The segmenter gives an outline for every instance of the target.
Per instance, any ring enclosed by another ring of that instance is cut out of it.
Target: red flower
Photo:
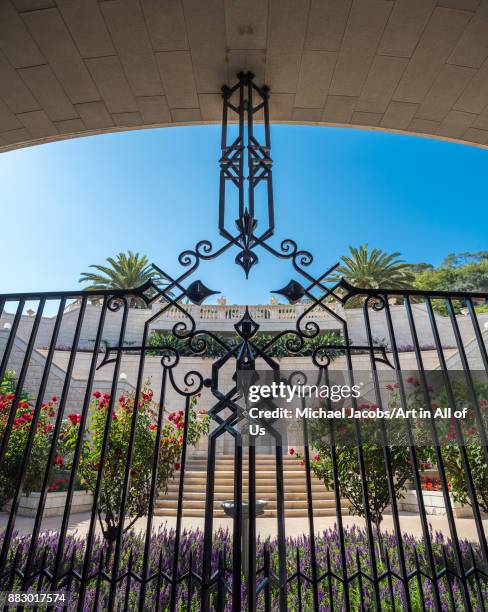
[[[289,450],[289,454],[292,455],[296,454],[295,453],[295,452],[294,448],[290,448]]]
[[[53,428],[53,425],[51,424],[49,424],[44,427],[43,432],[45,434],[49,433]]]
[[[302,459],[301,461],[301,465],[304,466],[305,464],[305,459]]]
[[[149,425],[148,429],[151,430],[155,430],[157,429],[157,425],[156,424],[153,424]]]
[[[80,423],[81,419],[80,415],[75,413],[71,413],[67,415],[72,425],[77,425]]]
[[[174,468],[177,472],[180,468],[180,463],[175,463],[174,466]]]
[[[320,454],[316,454],[313,459],[315,461],[320,461]]]
[[[54,465],[56,465],[61,468],[62,467],[64,466],[64,460],[63,456],[57,453],[56,454],[53,461]]]
[[[126,397],[123,395],[122,394],[119,398],[119,402],[120,404],[124,404],[126,400]]]
[[[101,396],[102,395],[100,391],[96,390],[98,391],[93,392],[93,394],[92,394],[94,398],[99,399]]]
[[[57,396],[53,395],[51,399],[52,401],[53,402],[57,402],[58,400]]]

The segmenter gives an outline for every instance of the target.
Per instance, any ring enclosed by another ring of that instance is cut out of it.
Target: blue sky
[[[72,289],[78,287],[78,273],[120,251],[130,249],[143,253],[172,275],[182,271],[177,261],[177,254],[205,237],[217,243],[218,165],[220,132],[218,125],[127,132],[71,140],[0,154],[2,221],[0,292]],[[315,255],[313,272],[319,273],[332,264],[349,248],[365,242],[388,251],[398,250],[408,262],[426,261],[437,264],[450,252],[488,249],[487,233],[488,215],[487,198],[488,150],[428,139],[348,129],[318,127],[272,126],[276,223],[275,244],[290,236]],[[233,262],[234,253],[222,261],[205,263],[195,276],[213,289],[222,290],[230,303],[267,303],[270,289],[280,288],[294,275],[287,262],[275,262],[264,254],[246,283],[242,271]]]

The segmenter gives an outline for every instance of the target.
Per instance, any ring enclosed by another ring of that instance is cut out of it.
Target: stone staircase
[[[296,458],[285,456],[283,460],[285,501],[285,517],[306,517],[308,510],[305,469]],[[183,501],[183,516],[204,517],[205,501],[207,477],[206,460],[193,458],[188,460],[186,465]],[[256,455],[256,498],[266,500],[267,504],[264,517],[276,517],[276,467],[274,455]],[[233,499],[235,473],[233,455],[221,455],[216,459],[215,474],[214,517],[224,517],[220,502]],[[334,492],[325,490],[323,483],[312,474],[312,491],[314,516],[334,516],[336,513]],[[154,514],[160,516],[175,516],[177,511],[179,479],[179,475],[169,484],[168,493],[158,496]],[[243,458],[243,498],[247,500],[248,488],[248,460]],[[344,514],[348,513],[347,502],[343,500],[341,504]]]

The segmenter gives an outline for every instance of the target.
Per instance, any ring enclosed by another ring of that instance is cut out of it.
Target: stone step
[[[297,478],[305,480],[306,476],[304,470],[293,470],[283,469],[283,477],[293,478]],[[276,478],[276,470],[261,469],[263,470],[256,470],[256,479],[271,478]],[[215,472],[216,476],[221,477],[234,478],[235,470],[227,469],[216,469]],[[206,478],[207,474],[207,470],[193,470],[187,472],[185,469],[185,480],[186,476]],[[243,472],[243,478],[248,479],[248,474]]]
[[[321,508],[313,509],[313,513],[314,517],[329,516],[336,516],[336,512],[335,508]],[[155,516],[176,516],[177,512],[177,508],[155,508],[154,513]],[[286,517],[306,517],[308,513],[308,509],[286,509],[285,514]],[[184,510],[183,514],[187,517],[204,517],[204,510],[196,508],[196,509],[189,508]],[[259,522],[259,518],[272,518],[277,516],[276,510],[265,510],[265,513],[257,519]],[[216,510],[215,508],[213,516],[217,518],[225,517],[225,513],[221,510]],[[346,517],[349,513],[347,507],[342,507],[342,515]]]
[[[285,516],[307,517],[308,512],[306,474],[303,466],[295,457],[283,456],[283,478],[285,493]],[[185,467],[183,515],[204,517],[207,483],[207,463],[205,459],[189,459]],[[256,497],[267,500],[268,504],[264,516],[271,517],[276,515],[277,500],[276,485],[276,458],[271,455],[257,455],[256,460]],[[235,465],[233,454],[216,457],[214,476],[214,516],[226,516],[219,504],[234,497]],[[322,516],[335,514],[335,499],[333,491],[325,490],[323,483],[312,474],[311,480],[314,514]],[[177,472],[173,480],[169,483],[167,492],[158,496],[154,514],[162,516],[175,516],[177,512],[180,477],[181,473]],[[244,457],[242,464],[242,492],[244,500],[248,495],[248,458]]]
[[[234,496],[234,489],[232,487],[214,489],[214,495],[219,499],[232,499]],[[312,495],[313,499],[335,499],[333,492],[323,489],[312,490]],[[263,488],[256,488],[256,497],[263,497],[267,499],[275,499],[277,495],[276,490]],[[307,499],[307,494],[305,489],[296,491],[291,491],[285,488],[285,497],[292,499]],[[184,499],[189,498],[201,497],[205,498],[207,492],[203,489],[189,490],[185,489],[184,494]],[[157,499],[178,499],[178,491],[170,491],[158,495]],[[247,500],[248,494],[248,489],[242,489],[242,497]]]
[[[312,492],[313,500],[331,500],[335,499],[334,492],[323,490],[321,491]],[[201,490],[197,491],[184,491],[184,500],[206,499],[206,491]],[[293,492],[285,491],[285,499],[294,500],[300,500],[307,499],[306,491]],[[220,489],[214,492],[214,498],[219,500],[232,499],[234,491],[232,489],[228,491],[222,491]],[[263,497],[266,499],[276,499],[276,491],[269,491],[261,489],[256,489],[256,497]],[[171,499],[178,499],[178,493],[174,494],[173,492],[168,492],[167,494],[158,496],[158,500]],[[247,497],[247,491],[243,491],[243,496]]]
[[[285,498],[284,507],[287,509],[299,509],[306,510],[308,507],[307,500],[289,500]],[[178,501],[170,499],[158,499],[156,502],[156,508],[178,508]],[[183,511],[187,508],[205,508],[205,499],[200,500],[184,500],[183,507]],[[335,508],[335,500],[314,500],[312,507],[314,508]],[[277,509],[277,500],[267,500],[267,509]],[[221,501],[226,501],[223,499],[214,501],[214,508],[220,509]]]

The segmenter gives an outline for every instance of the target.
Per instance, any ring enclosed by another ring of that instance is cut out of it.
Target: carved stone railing
[[[192,305],[183,305],[182,308],[190,314],[195,320],[206,321],[238,321],[244,314],[245,306],[237,305],[206,305],[202,306]],[[304,303],[294,305],[278,304],[249,306],[249,311],[253,320],[270,321],[295,321],[304,311],[308,306]],[[186,317],[179,308],[171,307],[160,319],[173,320],[177,321]],[[316,308],[306,315],[306,319],[312,319],[323,320],[328,319],[332,316],[322,309]],[[334,306],[333,310],[337,310],[337,306]]]

